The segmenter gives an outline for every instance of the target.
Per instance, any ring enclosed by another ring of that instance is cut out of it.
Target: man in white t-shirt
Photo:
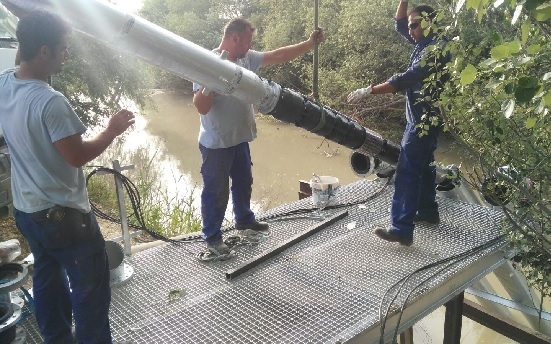
[[[257,221],[250,205],[253,181],[249,143],[255,139],[257,132],[252,104],[247,104],[235,98],[214,93],[203,94],[201,85],[194,84],[194,104],[200,114],[199,146],[202,156],[201,172],[203,179],[203,190],[201,196],[201,210],[203,223],[202,232],[208,248],[214,255],[225,256],[231,252],[222,239],[221,227],[229,199],[230,181],[236,227],[237,230],[249,229],[262,232],[268,231],[269,227],[267,223]],[[310,51],[314,46],[315,41],[321,43],[324,37],[322,29],[314,30],[308,39],[300,43],[279,48],[271,51],[261,52],[250,50],[255,28],[250,22],[242,18],[236,18],[229,21],[225,28],[221,43],[214,52],[228,51],[227,59],[251,71],[256,73],[260,67],[288,62]]]
[[[109,266],[105,249],[105,242],[90,206],[82,166],[100,155],[114,139],[134,123],[134,114],[127,110],[119,110],[109,121],[107,127],[93,139],[82,139],[86,128],[63,95],[52,88],[47,82],[49,76],[60,72],[67,57],[70,28],[58,15],[43,11],[36,11],[20,18],[16,31],[19,47],[20,66],[0,73],[0,123],[10,154],[14,216],[17,227],[28,242],[34,257],[33,289],[36,320],[44,343],[73,343],[72,324],[74,316],[76,340],[80,343],[112,343],[108,315],[111,297],[109,282]]]

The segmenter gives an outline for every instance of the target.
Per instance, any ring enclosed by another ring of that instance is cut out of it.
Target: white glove
[[[366,88],[364,88],[358,89],[352,92],[348,95],[347,100],[350,103],[356,103],[372,94],[372,87],[370,86]]]

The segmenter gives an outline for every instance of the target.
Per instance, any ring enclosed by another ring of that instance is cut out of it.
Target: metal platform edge
[[[474,261],[447,280],[435,288],[425,293],[422,298],[413,299],[403,311],[398,328],[398,334],[411,327],[417,322],[461,293],[474,283],[507,261],[514,255],[513,251],[507,250],[508,243],[502,243],[497,245],[493,252],[482,258]],[[345,343],[353,344],[380,343],[381,337],[380,328],[381,324],[380,321],[377,325],[366,329]],[[394,333],[400,317],[399,311],[388,317],[385,327],[385,332],[383,338],[385,343],[393,339]]]

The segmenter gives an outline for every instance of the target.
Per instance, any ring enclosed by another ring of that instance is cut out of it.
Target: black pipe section
[[[260,255],[253,258],[239,266],[226,272],[226,279],[231,280],[251,269],[257,266],[261,263],[275,256],[290,247],[329,226],[348,215],[348,211],[344,211],[332,216],[320,223],[308,229],[304,232],[298,234],[279,245],[271,249],[264,252]]]
[[[321,104],[315,102],[305,96],[288,89],[282,88],[277,104],[272,111],[268,113],[277,119],[288,123],[292,123],[297,126],[324,137],[330,140],[366,155],[376,157],[385,162],[392,165],[397,165],[400,150],[399,146],[382,138],[379,134],[364,127],[355,121],[347,117],[335,110]]]

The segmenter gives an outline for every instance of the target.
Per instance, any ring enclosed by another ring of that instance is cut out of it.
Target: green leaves
[[[477,70],[473,65],[469,64],[465,67],[461,73],[460,80],[461,85],[464,86],[471,84],[476,78],[477,74]]]
[[[510,118],[513,114],[515,106],[515,100],[513,99],[507,99],[502,105],[502,109],[506,118]]]
[[[519,252],[519,262],[529,281],[547,296],[551,296],[551,249],[548,241],[551,236],[551,218],[550,214],[551,184],[549,149],[551,142],[551,45],[551,0],[493,0],[495,10],[488,11],[482,1],[467,0],[463,10],[453,9],[455,39],[450,42],[456,63],[453,67],[451,85],[442,96],[447,118],[446,124],[476,156],[481,163],[478,171],[486,171],[506,165],[514,166],[520,178],[513,180],[503,180],[496,191],[511,190],[510,205],[501,207],[508,215],[504,227],[508,232],[508,239]],[[527,183],[528,178],[538,182]],[[474,9],[475,13],[464,9]]]
[[[466,9],[474,9],[477,13],[477,18],[479,22],[481,21],[483,17],[486,13],[487,6],[489,2],[488,0],[467,0],[466,3]]]
[[[521,46],[519,42],[518,41],[515,41],[511,42],[499,45],[491,49],[491,57],[497,60],[504,59],[509,57],[520,52]]]
[[[531,129],[536,125],[537,121],[537,117],[531,117],[527,119],[525,123],[525,126],[527,129]]]
[[[514,94],[517,101],[522,102],[527,102],[531,100],[536,94],[540,87],[538,80],[535,76],[526,76],[519,78],[517,83]]]
[[[541,22],[548,20],[551,16],[551,3],[547,2],[549,3],[545,3],[542,5],[538,6],[535,10],[535,19]]]

